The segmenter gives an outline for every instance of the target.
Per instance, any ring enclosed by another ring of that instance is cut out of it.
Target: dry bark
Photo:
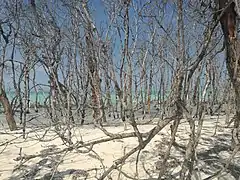
[[[13,111],[10,103],[9,102],[8,97],[7,99],[6,93],[4,87],[4,68],[5,68],[4,63],[6,59],[6,54],[7,46],[9,42],[9,39],[11,34],[11,30],[6,35],[3,29],[2,24],[0,24],[0,34],[3,38],[5,42],[5,43],[2,47],[1,58],[0,75],[0,102],[2,103],[5,113],[7,122],[9,126],[9,129],[12,131],[17,129],[16,123],[14,117]],[[12,28],[9,24],[9,26],[10,30]]]
[[[1,86],[0,88],[0,92],[1,90],[0,97],[0,102],[2,103],[6,117],[7,122],[10,130],[12,131],[17,129],[17,126],[14,118],[12,109],[8,99],[4,90]]]
[[[240,45],[240,41],[238,40],[234,40],[230,41],[230,39],[227,43],[227,53],[226,62],[228,71],[235,93],[236,114],[236,117],[234,123],[232,148],[236,145],[234,144],[239,144],[238,135],[240,119],[240,77],[240,72],[239,67],[240,69],[239,57],[240,53],[239,51]]]
[[[92,97],[93,116],[94,119],[97,119],[100,115],[100,109],[101,104],[100,99],[100,79],[97,68],[97,60],[95,56],[93,41],[93,37],[92,30],[93,32],[91,25],[89,25],[87,30],[86,31],[86,43],[88,51],[88,64],[90,79],[89,79],[91,87]]]
[[[236,22],[237,14],[235,11],[234,6],[235,8],[235,3],[228,0],[219,0],[219,11],[221,12],[222,16],[221,15],[220,21],[223,33],[226,46],[226,63],[231,82],[232,82],[235,93],[236,115],[236,117],[234,121],[234,127],[232,137],[232,148],[236,147],[234,146],[238,144],[239,144],[238,134],[240,121],[240,69],[239,71],[240,65],[239,61],[240,55],[240,42],[238,38],[237,39]]]

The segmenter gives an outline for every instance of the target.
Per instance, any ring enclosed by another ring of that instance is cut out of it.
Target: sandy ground
[[[10,132],[3,129],[0,132],[0,180],[11,179],[43,179],[71,179],[96,179],[118,159],[138,145],[138,140],[134,137],[110,141],[94,145],[92,151],[85,153],[77,150],[85,151],[90,147],[57,153],[66,147],[61,139],[56,135],[53,128],[43,128],[29,127],[27,130],[27,138],[23,139],[21,130]],[[225,116],[217,117],[205,117],[201,138],[197,150],[197,162],[195,172],[196,177],[203,179],[211,175],[223,167],[225,162],[231,154],[230,148],[231,138],[231,129],[224,126]],[[160,165],[170,140],[170,131],[169,125],[158,133],[140,154],[137,168],[139,173],[136,173],[136,162],[137,152],[129,157],[120,169],[124,173],[119,173],[119,170],[113,170],[108,178],[124,180],[133,178],[138,179],[156,179],[158,175]],[[167,175],[165,179],[173,179],[178,177],[181,166],[181,162],[185,153],[184,146],[188,143],[189,135],[189,127],[186,121],[183,119],[178,131],[176,141],[181,146],[172,148],[170,158],[165,165],[168,169]],[[75,127],[72,132],[74,142],[91,142],[102,139],[108,138],[102,131],[92,125],[85,125],[80,127]],[[239,179],[240,173],[240,154],[238,153],[235,157],[227,170],[227,173],[223,174],[219,179]],[[106,126],[107,131],[118,134],[133,132],[133,129],[129,126],[128,130],[123,131],[123,124],[113,124]],[[150,124],[137,126],[141,132],[148,132],[154,127],[158,119],[156,119]],[[31,159],[19,167],[20,161],[16,161],[20,156],[29,155],[39,155],[39,157]],[[51,153],[51,155],[43,155],[47,153]]]

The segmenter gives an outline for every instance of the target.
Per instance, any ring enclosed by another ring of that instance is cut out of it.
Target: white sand
[[[13,169],[21,162],[13,160],[19,157],[20,148],[22,148],[22,154],[31,155],[40,154],[44,151],[54,152],[66,148],[59,137],[58,139],[52,128],[42,140],[47,142],[39,142],[39,138],[43,135],[46,129],[34,130],[27,128],[28,135],[26,141],[21,136],[21,131],[11,132],[8,134],[1,134],[0,139],[0,144],[10,141],[7,146],[5,145],[0,146],[0,157],[1,161],[0,166],[0,179],[21,179],[41,179],[45,174],[45,179],[50,179],[51,175],[46,176],[46,174],[55,171],[55,175],[53,179],[77,179],[86,179],[96,179],[101,176],[104,171],[103,169],[107,170],[116,160],[138,145],[138,138],[129,138],[111,141],[94,145],[93,150],[88,153],[81,153],[74,150],[70,152],[52,155],[45,157],[37,157],[26,162],[24,167],[13,172]],[[231,138],[231,128],[224,128],[224,117],[220,118],[215,135],[216,116],[205,120],[201,139],[197,149],[199,154],[197,166],[201,172],[201,178],[207,177],[219,168],[219,164],[223,164],[230,154],[227,148],[230,144]],[[145,149],[141,152],[138,165],[138,176],[136,176],[136,159],[137,153],[129,157],[123,166],[122,171],[137,179],[153,179],[157,177],[159,172],[156,167],[156,163],[161,159],[169,143],[170,133],[169,125],[155,136]],[[102,131],[89,125],[75,128],[73,133],[75,143],[76,141],[90,142],[107,137]],[[182,159],[184,154],[173,146],[171,153],[171,157],[166,166],[172,171],[172,175],[176,176],[180,168],[177,161]],[[185,122],[180,125],[177,137],[177,143],[185,146],[188,141],[189,125]],[[126,133],[134,131],[130,128],[127,131],[123,132],[123,126],[114,127],[113,125],[105,128],[110,132],[115,133]],[[155,125],[139,125],[140,132],[146,132],[152,129]],[[112,179],[117,179],[119,175],[119,171],[115,170],[110,173]],[[240,167],[239,153],[234,159],[235,166]],[[233,175],[229,173],[221,178],[234,179]],[[119,179],[128,179],[122,173]],[[25,171],[25,177],[19,175]],[[235,173],[240,175],[236,169]],[[86,150],[84,147],[79,150]],[[1,133],[6,133],[2,129]],[[215,148],[210,151],[214,146]]]

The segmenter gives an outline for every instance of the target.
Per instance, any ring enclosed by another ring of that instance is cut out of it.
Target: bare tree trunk
[[[15,52],[16,40],[16,35],[18,34],[14,34],[13,45],[11,55],[11,60],[12,58],[11,63],[12,73],[13,85],[15,90],[15,94],[16,96],[13,100],[11,105],[12,105],[13,110],[14,112],[14,107],[18,106],[17,102],[19,98],[20,108],[21,112],[22,111],[22,107],[20,93],[20,89],[18,87],[16,80],[15,66],[14,61],[13,62]],[[22,120],[22,116],[20,116],[20,123]]]
[[[34,91],[36,95],[34,105],[34,109],[37,114],[38,111],[38,92],[36,84],[36,71],[34,67],[33,69],[33,81]]]
[[[176,85],[176,95],[175,99],[176,103],[176,115],[180,117],[181,118],[183,114],[182,109],[183,108],[178,105],[182,100],[181,96],[182,96],[183,83],[184,79],[184,74],[183,70],[185,61],[185,49],[184,36],[184,32],[183,13],[183,2],[182,0],[178,0],[177,2],[178,10],[178,28],[177,32],[178,40],[178,59],[179,63],[177,69],[175,81]]]
[[[145,105],[146,101],[145,96],[146,95],[145,91],[146,93],[145,88],[147,87],[146,66],[145,60],[146,60],[148,49],[147,49],[144,56],[142,61],[141,64],[142,68],[141,66],[142,71],[141,69],[140,82],[140,95],[141,99],[142,111],[142,115],[144,115],[143,117],[145,116],[146,110],[146,103]]]
[[[121,94],[121,98],[119,95],[120,107],[120,115],[123,122],[125,123],[126,119],[125,114],[125,109],[124,104],[123,104],[125,99],[126,93],[125,78],[126,77],[125,74],[127,72],[124,72],[124,64],[125,62],[124,49],[123,50],[122,60],[121,62],[120,77],[120,82]]]
[[[89,75],[90,73],[87,67],[87,63],[85,58],[82,59],[80,63],[80,66],[84,68],[82,69],[81,73],[78,69],[79,68],[77,64],[77,59],[76,57],[74,64],[75,62],[75,73],[76,71],[78,75],[77,80],[77,86],[78,90],[77,90],[80,97],[80,93],[82,89],[83,93],[83,94],[80,99],[79,97],[78,108],[79,106],[82,108],[79,108],[80,112],[81,121],[81,125],[83,125],[85,120],[87,107],[87,103],[89,87],[89,83],[90,79]],[[81,42],[80,43],[79,42],[80,46],[79,54],[84,54],[83,50],[83,46]],[[81,105],[80,103],[82,103],[82,107]]]
[[[166,95],[165,86],[165,80],[164,82],[165,74],[165,69],[161,69],[160,76],[161,74],[160,83],[159,93],[158,104],[160,101],[160,107],[163,112],[164,116],[166,112],[165,99]]]
[[[136,103],[136,109],[138,109],[139,99],[138,86],[137,82],[137,78],[135,75],[135,97],[136,101],[135,99]]]
[[[16,92],[18,95],[19,101],[20,115],[19,116],[20,120],[20,124],[22,124],[23,120],[23,100],[21,92],[21,86],[22,76],[20,76],[19,79],[17,88],[17,92]],[[21,68],[22,70],[22,66],[20,66]]]
[[[87,73],[87,79],[85,83],[86,83],[84,87],[85,88],[81,88],[84,90],[83,102],[82,102],[83,104],[81,114],[81,125],[83,125],[85,120],[86,112],[86,106],[88,94],[88,89],[90,77],[89,78],[89,73]]]
[[[234,123],[233,135],[232,144],[232,148],[235,147],[236,144],[239,144],[239,140],[238,136],[239,132],[240,116],[240,73],[240,62],[239,58],[240,54],[239,48],[240,50],[240,41],[238,40],[234,41],[228,41],[227,44],[227,60],[226,58],[227,67],[231,81],[232,82],[235,93],[236,114],[236,117]]]
[[[119,93],[117,88],[116,87],[115,85],[115,102],[116,100],[115,105],[115,110],[114,110],[116,114],[115,116],[114,114],[114,118],[119,118],[118,108],[119,100],[120,96],[119,98]]]
[[[173,101],[176,107],[175,114],[173,115],[177,117],[177,119],[173,122],[172,131],[177,128],[179,124],[180,120],[183,116],[183,112],[181,104],[183,103],[184,104],[182,101],[182,95],[184,76],[184,71],[183,71],[185,60],[185,49],[184,36],[184,32],[183,14],[183,0],[178,0],[177,3],[178,13],[178,17],[177,26],[178,24],[177,33],[177,37],[178,41],[177,46],[177,58],[178,62],[176,72],[174,76],[173,89]]]
[[[228,89],[229,90],[231,91],[232,87],[231,89],[231,84],[228,84],[226,88],[226,92],[224,93],[225,97],[226,98],[224,102],[225,106],[225,110],[224,108],[226,115],[225,124],[228,125],[229,123],[231,111],[231,105],[232,107],[231,99],[232,93],[229,93]]]
[[[144,110],[144,117],[147,113],[147,106],[148,92],[148,76],[146,72],[145,71],[144,82],[144,91],[143,89],[144,95],[144,100],[143,104]],[[145,70],[146,68],[146,63],[145,65]]]
[[[57,103],[57,87],[56,82],[54,77],[56,77],[52,74],[51,73],[49,77],[50,83],[50,109],[49,114],[50,112],[50,117],[53,123],[56,123],[57,121],[56,107]]]
[[[6,93],[4,89],[4,77],[3,79],[4,71],[4,63],[6,59],[5,59],[7,47],[11,33],[11,31],[7,34],[5,34],[1,25],[0,23],[0,34],[3,38],[6,44],[2,45],[1,57],[0,62],[1,60],[0,71],[0,100],[4,108],[5,113],[6,117],[6,120],[8,124],[10,130],[12,131],[17,129],[16,123],[14,118],[14,114],[10,103],[9,102],[8,97],[7,99]],[[8,25],[10,26],[12,25]],[[8,27],[10,28],[12,27]]]
[[[219,9],[222,14],[220,21],[226,45],[226,63],[229,75],[235,91],[236,116],[235,120],[234,121],[234,127],[232,137],[232,148],[239,144],[239,137],[238,139],[240,120],[240,68],[240,43],[239,39],[237,39],[236,21],[237,15],[234,8],[235,7],[235,3],[231,1],[227,0],[219,0]]]
[[[198,75],[197,75],[193,85],[193,90],[192,103],[194,107],[195,105],[196,110],[194,116],[194,117],[198,117],[200,108],[199,96],[200,90],[199,91],[200,87],[200,80],[202,68],[202,67],[201,63],[198,68]]]
[[[87,59],[88,57],[88,65],[90,76],[90,82],[92,95],[92,99],[93,117],[94,119],[98,119],[100,115],[100,109],[101,104],[100,99],[100,80],[97,68],[97,62],[94,51],[93,40],[93,36],[91,28],[92,28],[90,24],[89,23],[88,28],[86,34],[86,41],[88,53]],[[97,121],[96,123],[98,123]]]
[[[128,109],[130,112],[130,120],[131,122],[135,121],[134,116],[133,101],[132,90],[133,72],[132,63],[132,59],[130,59],[128,48],[129,44],[129,10],[130,2],[132,1],[128,1],[125,14],[125,25],[124,30],[125,28],[125,42],[124,46],[125,52],[125,58],[127,59],[128,69],[128,75],[127,73],[128,81],[128,90],[127,95],[129,99],[128,100]],[[125,128],[126,130],[126,127]]]
[[[0,88],[0,102],[2,103],[6,117],[6,120],[8,124],[10,130],[12,131],[17,129],[17,126],[14,118],[12,109],[7,97],[5,92],[3,88],[1,86]]]
[[[155,33],[155,28],[154,31],[153,36],[151,40],[152,52],[152,60],[150,62],[150,67],[149,78],[148,93],[147,106],[148,104],[148,114],[150,114],[151,108],[151,97],[152,93],[153,77],[153,62],[155,58],[155,50],[154,41],[155,35],[154,37]]]
[[[23,68],[24,74],[24,105],[23,120],[23,138],[25,138],[26,123],[27,113],[29,113],[29,107],[28,109],[29,105],[29,65],[27,64],[29,62],[26,62],[25,66],[24,64],[24,70]],[[28,61],[28,56],[27,59]]]
[[[112,107],[111,96],[110,87],[111,89],[110,84],[108,77],[105,75],[106,90],[106,103],[107,109],[108,113],[107,111],[109,117],[111,117],[111,109]],[[107,70],[108,72],[108,67]]]

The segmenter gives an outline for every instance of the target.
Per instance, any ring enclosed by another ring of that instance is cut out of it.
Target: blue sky
[[[99,0],[94,0],[92,1],[91,2],[91,6],[93,7],[92,15],[93,18],[97,27],[101,27],[106,24],[107,18],[107,17],[104,12],[104,8],[102,2]],[[36,69],[36,79],[37,83],[44,84],[48,84],[48,77],[43,67],[41,66],[37,66]],[[5,74],[4,73],[5,87],[7,89],[12,89],[13,87],[12,78],[11,67],[10,69],[11,65],[10,63],[7,63],[7,67],[8,65],[9,67]],[[15,49],[15,60],[23,62],[23,58],[19,49]],[[10,46],[9,45],[7,54],[8,58],[10,58],[11,50],[12,52],[12,47]],[[23,1],[27,8],[29,1],[30,0],[23,0]],[[39,0],[36,0],[36,4],[38,4],[42,1]],[[15,63],[15,67],[17,67],[19,64],[20,63]],[[33,86],[32,82],[30,80],[30,86]],[[32,77],[33,73],[30,72],[30,77]],[[49,0],[50,3],[54,1],[54,0],[51,1]],[[18,77],[16,79],[18,82]],[[17,73],[18,75],[20,74],[18,73]]]
[[[102,1],[100,0],[91,0],[90,2],[91,11],[94,22],[98,28],[98,30],[103,29],[104,31],[104,36],[106,32],[105,28],[109,20],[106,14],[105,13],[105,9]],[[164,21],[160,22],[162,23],[164,27],[167,27],[170,23],[172,26],[172,28],[176,27],[176,17],[171,13],[176,13],[175,8],[176,7],[172,4],[168,4],[165,9],[164,14]],[[113,41],[115,45],[114,47],[113,58],[118,65],[120,61],[121,57],[121,53],[120,40],[118,35],[115,30],[111,32],[116,34],[110,34],[114,37]],[[149,31],[149,24],[146,23],[150,21],[149,20],[148,18],[145,18],[146,24],[144,26],[142,23],[140,31],[141,35],[139,38],[139,42],[143,42],[147,39],[148,40],[150,39],[149,34],[147,31]],[[47,84],[48,80],[48,78],[43,68],[41,66],[36,69],[36,78],[37,82],[43,84]],[[11,77],[7,74],[5,76],[6,84],[7,88],[12,86],[11,81]],[[139,7],[143,5],[145,3],[149,1],[147,0],[134,0],[134,2],[133,3],[138,5]],[[135,19],[133,18],[134,12],[133,8],[131,8],[130,11],[130,23],[134,23]],[[16,49],[16,59],[22,59],[22,57],[18,51]],[[162,32],[164,31],[158,29],[159,33],[162,37],[166,36],[165,32]],[[197,51],[196,46],[191,46],[192,50],[188,51],[191,53],[191,52],[195,52]],[[29,0],[23,0],[26,4]],[[156,11],[154,5],[152,11]],[[176,37],[172,34],[171,33],[172,37],[170,38],[174,38]],[[121,31],[121,35],[123,38],[123,31]],[[130,44],[132,43],[132,39],[131,37],[130,39]],[[40,0],[36,0],[37,3],[40,3]],[[168,50],[172,48],[173,47],[167,47]],[[135,73],[137,73],[136,69],[135,68]],[[189,26],[188,26],[188,28],[193,28]],[[186,34],[186,39],[188,38]],[[151,13],[151,11],[147,13]],[[133,29],[134,31],[134,27],[132,27]],[[187,5],[186,3],[185,6]]]

